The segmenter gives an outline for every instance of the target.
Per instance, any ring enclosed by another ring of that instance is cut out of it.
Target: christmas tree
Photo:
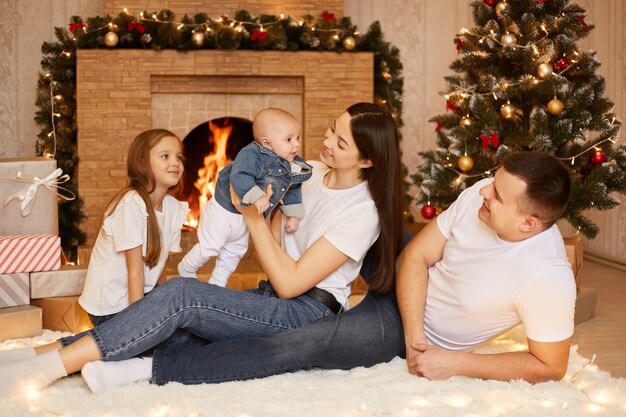
[[[619,206],[619,201],[612,193],[626,194],[626,148],[616,143],[621,124],[614,112],[612,102],[604,96],[605,81],[597,72],[600,65],[593,51],[581,51],[575,43],[588,35],[594,26],[585,22],[585,10],[567,0],[478,0],[471,3],[475,27],[461,30],[454,41],[460,56],[449,66],[455,74],[444,78],[447,84],[445,112],[431,119],[436,125],[437,149],[420,153],[422,162],[412,180],[422,189],[417,198],[423,217],[430,218],[450,205],[465,188],[494,173],[503,157],[508,154],[523,151],[546,151],[558,157],[569,167],[573,184],[572,199],[563,217],[586,237],[594,238],[599,230],[583,212],[588,209],[609,210]]]

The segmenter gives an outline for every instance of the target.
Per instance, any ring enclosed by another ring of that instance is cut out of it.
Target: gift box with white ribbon
[[[58,235],[58,198],[69,200],[75,199],[74,194],[61,185],[69,180],[69,176],[62,174],[62,170],[57,168],[55,159],[39,158],[22,158],[0,159],[0,236],[30,234],[47,234]]]
[[[52,235],[19,235],[17,236],[0,236],[0,274],[8,274],[20,272],[27,272],[59,270],[61,262],[61,252],[60,237]]]

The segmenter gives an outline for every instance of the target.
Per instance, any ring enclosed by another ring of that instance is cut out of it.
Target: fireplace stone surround
[[[113,49],[109,50],[79,50],[77,56],[77,113],[79,165],[78,169],[79,193],[85,202],[84,210],[89,219],[82,226],[87,235],[87,245],[91,245],[95,239],[104,209],[114,193],[125,185],[126,179],[126,155],[129,143],[140,132],[153,127],[162,127],[154,118],[153,95],[170,94],[287,94],[301,97],[303,140],[302,155],[305,159],[317,157],[327,125],[353,102],[372,101],[374,96],[373,54],[368,52],[348,53],[300,51],[301,52],[200,50],[191,52]]]

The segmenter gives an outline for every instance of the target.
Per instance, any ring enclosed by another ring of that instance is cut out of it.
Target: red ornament
[[[565,70],[570,66],[571,62],[567,57],[562,57],[555,62],[554,67],[557,71],[561,72]]]
[[[606,162],[607,158],[605,153],[601,150],[597,150],[592,154],[591,158],[591,162],[596,165]]]
[[[322,18],[327,22],[336,22],[337,20],[334,14],[327,11],[324,11],[322,14]]]
[[[143,34],[145,32],[145,28],[142,22],[129,22],[127,26],[128,31],[130,32],[134,30],[135,30],[138,32]]]
[[[265,31],[262,32],[257,29],[254,29],[250,37],[251,40],[255,42],[259,42],[261,43],[265,41],[267,36],[267,32]]]
[[[456,45],[457,54],[459,54],[461,50],[461,49],[466,42],[462,38],[458,37],[454,40],[454,41]]]
[[[582,26],[587,30],[589,30],[588,26],[585,21],[584,18],[586,16],[577,16],[578,19]]]
[[[497,131],[493,131],[491,135],[492,136],[490,136],[483,134],[480,135],[481,141],[481,146],[484,148],[488,148],[489,144],[493,145],[496,149],[500,146],[500,141],[499,136]]]
[[[496,0],[483,0],[485,4],[491,7],[495,7],[494,6],[496,2]]]
[[[72,34],[73,33],[77,30],[83,28],[85,28],[85,24],[77,23],[71,23],[73,24],[69,24],[69,30]]]
[[[448,100],[446,102],[446,110],[449,110],[456,111],[458,108],[452,101]]]
[[[428,204],[423,206],[421,210],[421,214],[423,218],[429,220],[435,217],[436,215],[436,208],[434,205]]]
[[[440,132],[442,130],[443,126],[441,121],[437,121],[437,125],[435,129],[436,132]]]
[[[543,4],[547,3],[547,0],[535,0],[533,3],[533,5],[536,5],[541,3]]]

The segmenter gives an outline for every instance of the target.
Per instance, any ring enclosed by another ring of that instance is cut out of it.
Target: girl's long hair
[[[373,103],[357,103],[346,109],[351,117],[351,132],[361,157],[372,161],[373,167],[362,169],[362,176],[367,180],[369,189],[375,203],[379,217],[380,227],[380,234],[373,248],[377,261],[377,265],[371,279],[368,283],[371,290],[383,293],[388,291],[393,287],[395,278],[395,263],[401,249],[403,232],[402,213],[402,195],[403,191],[399,141],[396,123],[391,114],[385,109]]]
[[[114,212],[119,203],[126,193],[133,190],[137,192],[145,203],[148,216],[147,223],[147,247],[144,262],[149,268],[153,268],[158,262],[161,250],[161,232],[156,218],[154,206],[149,194],[155,189],[155,181],[150,162],[150,151],[155,146],[165,137],[173,137],[181,141],[176,135],[166,129],[151,129],[141,133],[131,141],[127,159],[127,175],[130,183],[114,196],[104,214],[104,219]],[[182,186],[182,180],[169,189],[169,193],[174,194],[178,193]]]

